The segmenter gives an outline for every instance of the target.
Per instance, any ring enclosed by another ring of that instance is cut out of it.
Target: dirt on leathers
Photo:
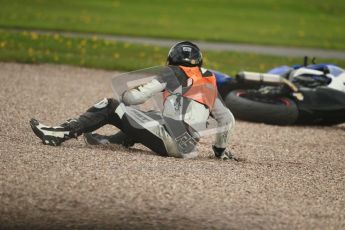
[[[345,229],[345,162],[345,125],[329,127],[282,127],[237,121],[229,148],[237,156],[245,159],[241,162],[229,161],[224,162],[214,159],[209,140],[204,140],[198,150],[200,154],[197,158],[189,160],[159,157],[137,144],[131,150],[118,146],[88,147],[81,138],[63,143],[60,147],[44,146],[32,132],[28,122],[32,116],[47,124],[56,125],[68,118],[75,117],[100,99],[112,96],[110,81],[115,72],[111,72],[53,65],[31,65],[8,63],[0,63],[0,100],[1,106],[0,129],[0,227],[41,228],[80,228],[209,229],[341,229]],[[99,132],[110,133],[116,130],[109,126]]]

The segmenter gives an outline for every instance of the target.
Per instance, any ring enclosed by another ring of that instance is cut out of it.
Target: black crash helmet
[[[191,42],[187,41],[183,41],[178,43],[171,47],[171,48],[168,55],[167,62],[168,65],[180,65],[190,67],[198,66],[201,67],[203,62],[202,54],[200,50],[197,45],[196,45]]]

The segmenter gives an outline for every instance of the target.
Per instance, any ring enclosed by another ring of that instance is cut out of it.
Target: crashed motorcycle
[[[233,113],[235,117],[242,120],[278,125],[291,125],[295,124],[316,125],[333,125],[345,122],[345,70],[333,64],[314,64],[307,64],[308,59],[306,57],[303,65],[285,66],[281,66],[273,69],[265,73],[248,72],[244,71],[237,74],[235,78],[225,78],[218,73],[219,91],[228,107]]]

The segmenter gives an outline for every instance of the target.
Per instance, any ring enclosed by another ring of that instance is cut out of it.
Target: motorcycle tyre
[[[261,102],[256,100],[252,100],[248,98],[242,96],[246,94],[246,90],[236,90],[229,93],[225,98],[225,105],[229,108],[236,118],[247,121],[263,123],[275,125],[292,125],[297,121],[299,112],[296,104],[293,100],[283,97],[276,99],[277,103],[273,103]]]

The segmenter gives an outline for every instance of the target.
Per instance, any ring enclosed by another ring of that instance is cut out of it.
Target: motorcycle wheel
[[[298,109],[296,103],[292,100],[284,97],[270,98],[254,97],[249,94],[246,90],[236,90],[229,93],[225,98],[225,105],[229,108],[236,118],[243,120],[262,123],[278,125],[290,125],[295,123],[298,117]]]

